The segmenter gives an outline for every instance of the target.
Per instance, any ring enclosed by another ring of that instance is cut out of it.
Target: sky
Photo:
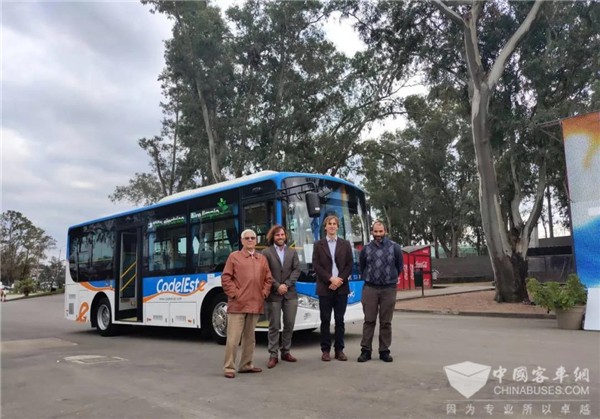
[[[116,186],[126,184],[135,172],[148,170],[148,159],[137,143],[137,139],[158,134],[161,126],[161,92],[157,77],[164,67],[163,40],[169,38],[171,25],[164,16],[151,14],[140,2],[103,3],[99,2],[2,2],[2,123],[1,130],[2,152],[2,211],[13,210],[20,212],[57,241],[57,247],[51,256],[65,255],[66,236],[69,225],[132,208],[130,203],[113,204],[108,198]]]
[[[159,134],[161,125],[161,89],[157,79],[164,66],[164,41],[171,36],[171,24],[163,15],[149,13],[149,8],[137,1],[125,2],[52,1],[2,1],[1,18],[1,93],[2,97],[1,150],[1,211],[18,211],[56,240],[58,246],[47,255],[64,257],[68,226],[133,208],[132,204],[125,202],[114,204],[108,197],[118,185],[126,185],[136,172],[148,171],[149,159],[137,144],[138,139]],[[344,52],[351,55],[361,44],[349,26],[332,20],[327,27],[328,36]],[[219,6],[226,7],[232,1],[220,1]]]

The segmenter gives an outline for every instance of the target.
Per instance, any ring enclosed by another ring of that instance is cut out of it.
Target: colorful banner
[[[573,228],[573,237],[576,267],[580,279],[588,288],[595,287],[600,287],[600,111],[563,120],[562,125],[565,148],[568,184],[571,203],[571,212]]]

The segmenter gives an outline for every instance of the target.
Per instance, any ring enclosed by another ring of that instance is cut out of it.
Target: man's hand
[[[343,283],[343,280],[339,277],[332,277],[331,276],[330,281],[329,289],[334,290],[335,290],[340,287]]]
[[[288,292],[288,288],[286,284],[282,284],[278,287],[277,291],[279,295],[283,295]]]

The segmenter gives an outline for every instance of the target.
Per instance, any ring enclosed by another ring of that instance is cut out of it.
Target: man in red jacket
[[[224,291],[228,298],[227,319],[227,337],[225,350],[224,373],[225,378],[235,378],[235,362],[238,344],[242,351],[238,369],[238,373],[261,373],[261,369],[254,366],[252,361],[255,347],[255,329],[259,316],[264,311],[264,302],[271,290],[272,278],[268,263],[265,257],[256,251],[257,235],[252,229],[242,231],[241,237],[243,246],[242,250],[233,252],[229,255],[222,274],[221,280]]]

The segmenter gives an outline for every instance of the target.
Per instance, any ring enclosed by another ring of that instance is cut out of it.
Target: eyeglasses
[[[242,239],[247,240],[256,240],[256,237],[245,237]]]

